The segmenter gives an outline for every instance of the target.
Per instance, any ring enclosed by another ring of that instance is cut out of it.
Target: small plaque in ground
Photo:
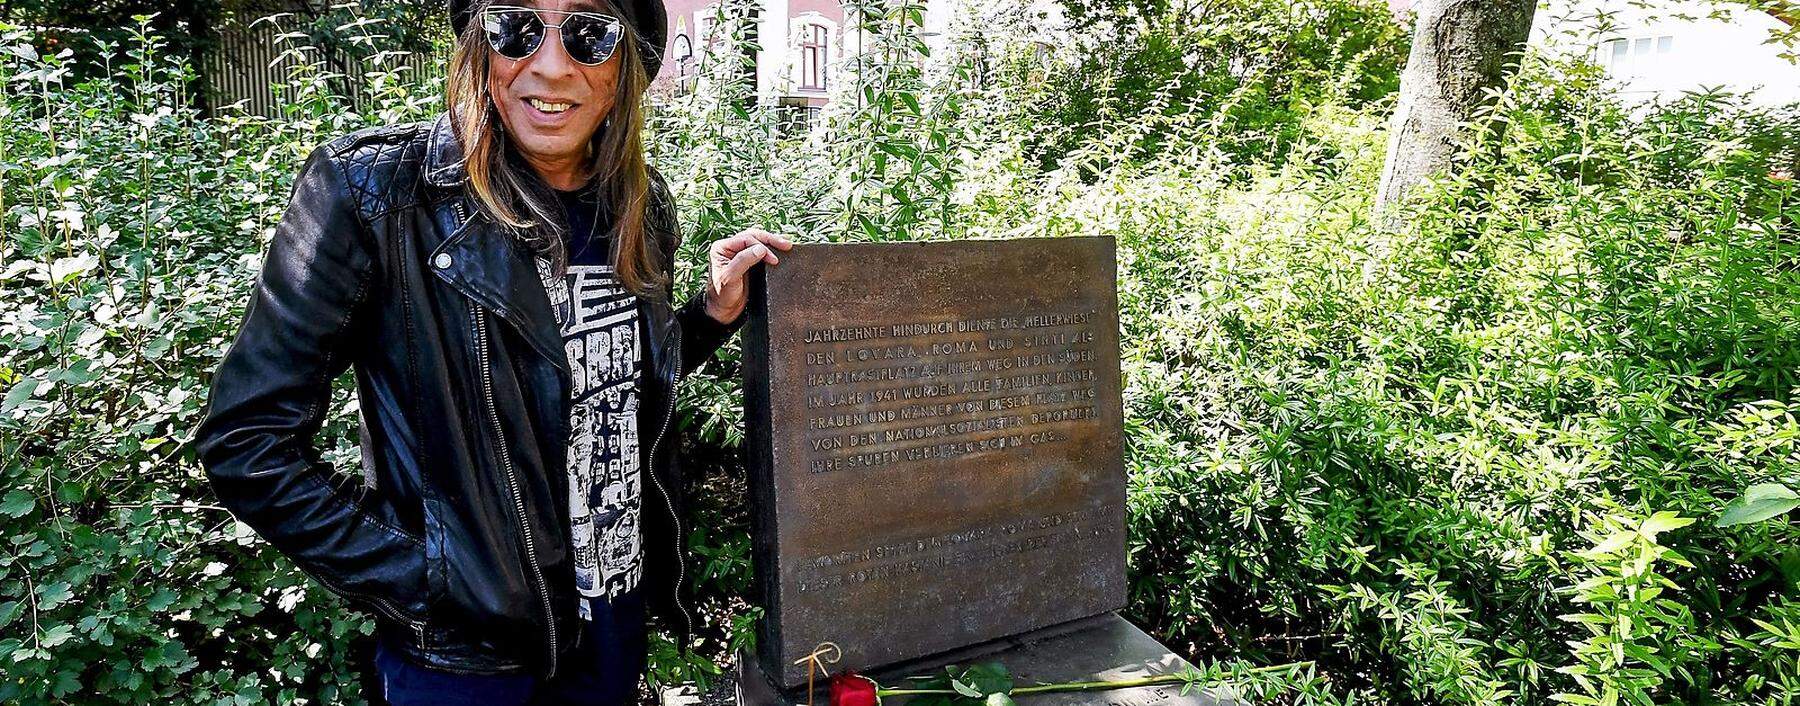
[[[766,610],[760,646],[764,667],[786,687],[804,683],[805,670],[793,663],[827,640],[843,648],[841,667],[863,670],[1121,608],[1125,602],[1124,480],[1114,245],[1108,237],[891,244],[798,245],[775,267],[757,268],[745,341],[746,400],[759,594]]]

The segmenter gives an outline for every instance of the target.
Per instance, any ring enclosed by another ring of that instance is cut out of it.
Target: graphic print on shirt
[[[560,282],[547,266],[540,258],[539,268],[563,337],[571,374],[571,410],[568,467],[572,527],[577,588],[582,597],[580,614],[589,617],[588,598],[611,599],[635,588],[642,579],[640,441],[637,425],[637,381],[640,350],[636,299],[619,285],[610,266],[570,265]]]

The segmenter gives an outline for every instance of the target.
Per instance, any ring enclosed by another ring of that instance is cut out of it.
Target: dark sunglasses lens
[[[544,40],[545,27],[534,11],[497,11],[485,13],[484,26],[491,47],[502,56],[513,59],[522,59],[534,52]]]
[[[581,63],[592,65],[603,63],[612,56],[622,36],[622,27],[618,22],[584,15],[571,15],[561,29],[564,46],[570,57]]]

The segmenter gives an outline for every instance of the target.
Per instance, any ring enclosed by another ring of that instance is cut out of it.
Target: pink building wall
[[[827,18],[837,22],[842,22],[844,15],[842,8],[837,0],[789,0],[790,15],[797,16],[806,12],[817,12]]]
[[[668,41],[664,48],[664,60],[657,76],[652,79],[653,86],[666,87],[672,84],[682,68],[677,61],[676,47],[685,36],[691,48],[697,55],[699,48],[695,38],[696,12],[715,0],[665,0],[665,5],[668,15]]]

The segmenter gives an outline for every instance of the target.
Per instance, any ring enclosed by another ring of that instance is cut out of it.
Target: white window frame
[[[1675,39],[1674,34],[1656,33],[1612,37],[1599,43],[1595,52],[1595,62],[1610,72],[1618,73],[1629,72],[1641,72],[1653,67],[1667,55],[1672,53]]]
[[[793,95],[824,96],[832,83],[834,70],[841,51],[841,36],[839,23],[816,11],[807,11],[789,17],[789,30],[790,44],[788,65],[789,79],[786,83]],[[821,51],[816,53],[819,85],[806,85],[809,32],[815,27],[821,29],[824,43]]]

